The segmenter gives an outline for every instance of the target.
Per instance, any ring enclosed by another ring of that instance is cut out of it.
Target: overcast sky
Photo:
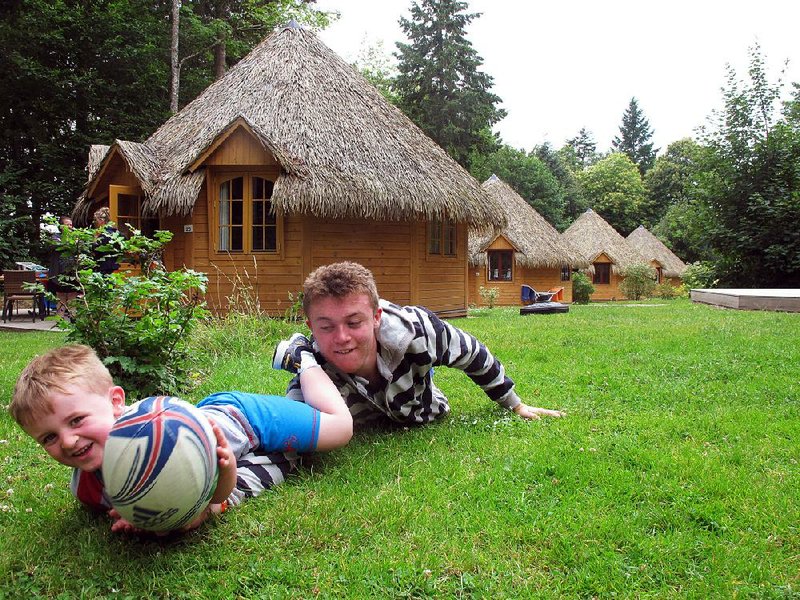
[[[663,151],[669,143],[693,134],[694,128],[705,123],[712,110],[722,108],[721,88],[726,78],[725,64],[731,64],[742,78],[747,72],[749,47],[760,44],[774,82],[787,59],[786,81],[800,81],[800,0],[672,0],[668,2],[649,0],[469,0],[469,12],[484,13],[469,26],[467,37],[484,61],[482,70],[494,78],[494,90],[509,115],[495,127],[506,144],[527,150],[548,140],[557,148],[585,126],[592,134],[600,152],[609,149],[631,97],[636,97],[654,132],[653,140]],[[411,0],[317,0],[317,9],[340,11],[341,19],[320,35],[324,42],[346,60],[354,63],[363,45],[382,41],[387,56],[396,51],[395,41],[406,41],[398,25],[399,16],[410,17]]]

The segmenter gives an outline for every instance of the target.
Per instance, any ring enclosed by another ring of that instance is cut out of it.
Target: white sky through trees
[[[592,133],[599,152],[609,150],[631,97],[635,96],[653,131],[653,144],[663,152],[668,144],[691,135],[696,127],[705,124],[712,110],[722,108],[721,87],[726,83],[726,63],[735,67],[740,78],[747,74],[750,46],[759,43],[773,83],[788,58],[785,82],[800,82],[800,0],[674,0],[665,3],[648,0],[565,0],[558,2],[539,0],[469,0],[469,12],[484,13],[469,26],[467,37],[484,61],[482,70],[494,78],[494,91],[502,100],[508,116],[495,127],[507,145],[528,150],[548,140],[557,149],[584,126]],[[321,34],[321,39],[348,62],[354,62],[365,42],[370,45],[382,40],[385,53],[391,57],[397,40],[404,41],[398,22],[400,16],[410,17],[411,0],[317,0],[317,9],[340,11],[341,19]]]

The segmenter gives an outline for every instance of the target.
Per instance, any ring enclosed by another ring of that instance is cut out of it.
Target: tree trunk
[[[170,110],[173,115],[178,111],[179,101],[180,70],[179,55],[179,16],[181,4],[181,0],[172,0],[171,7],[171,20],[172,24],[171,31],[170,62],[171,81],[170,82]]]
[[[226,71],[226,44],[224,39],[218,39],[216,44],[214,46],[214,70],[215,80],[222,78]]]

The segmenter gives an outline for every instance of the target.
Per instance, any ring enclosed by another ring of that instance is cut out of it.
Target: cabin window
[[[273,182],[263,177],[252,175],[240,175],[221,181],[218,185],[218,226],[217,249],[221,252],[239,253],[260,252],[277,252],[279,244],[279,223],[274,211],[271,199],[273,188]]]
[[[656,270],[656,283],[659,284],[663,283],[663,268],[661,267],[657,267]]]
[[[158,226],[158,218],[142,215],[144,198],[141,188],[135,187],[111,185],[109,189],[109,207],[110,219],[115,222],[119,231],[123,236],[128,237],[132,236],[131,227],[141,231],[145,236],[152,237]]]
[[[562,282],[566,281],[570,281],[571,277],[571,269],[570,265],[563,264],[561,268],[561,272],[560,279]]]
[[[594,263],[594,271],[593,284],[610,284],[611,263]]]
[[[427,239],[428,237],[428,253],[431,254],[449,256],[457,256],[456,224],[448,219],[443,220],[433,219],[428,223]]]
[[[513,278],[513,252],[509,250],[504,250],[500,251],[487,251],[489,268],[488,281],[511,281]]]

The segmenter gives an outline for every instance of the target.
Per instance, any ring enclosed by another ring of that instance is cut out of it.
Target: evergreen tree
[[[565,229],[564,216],[564,196],[559,182],[542,161],[532,154],[528,154],[523,150],[518,150],[504,144],[500,149],[490,154],[473,156],[471,167],[471,172],[476,179],[483,182],[494,174],[515,190],[522,197],[542,216],[555,227]]]
[[[497,148],[497,138],[485,133],[507,113],[496,106],[501,98],[490,92],[494,78],[478,70],[483,61],[466,37],[465,27],[480,15],[465,13],[467,2],[456,0],[416,0],[411,7],[411,19],[401,18],[399,24],[411,43],[397,43],[399,51],[395,55],[399,61],[396,87],[400,100],[400,108],[426,133],[463,166],[467,167],[471,152],[487,153]]]
[[[652,137],[653,133],[648,121],[639,107],[638,102],[634,96],[623,115],[622,125],[620,127],[620,136],[615,137],[612,143],[612,147],[614,151],[626,154],[638,167],[640,172],[643,176],[653,165],[658,149],[653,149]]]
[[[558,181],[563,199],[562,218],[563,227],[555,226],[561,230],[565,228],[586,210],[588,206],[583,196],[581,188],[575,173],[561,152],[556,152],[549,143],[545,143],[534,148],[532,154],[544,164]]]
[[[591,133],[584,126],[574,138],[568,139],[565,145],[571,149],[577,163],[577,170],[585,169],[595,163],[597,158],[596,148],[596,144]]]

